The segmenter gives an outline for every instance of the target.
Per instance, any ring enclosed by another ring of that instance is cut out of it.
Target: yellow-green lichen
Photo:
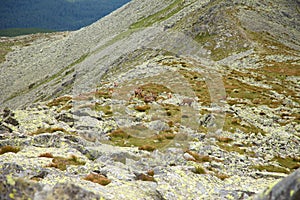
[[[10,193],[9,196],[11,199],[15,199],[14,194],[15,193]]]
[[[8,184],[12,186],[14,186],[16,182],[12,176],[13,175],[7,175],[6,178]]]

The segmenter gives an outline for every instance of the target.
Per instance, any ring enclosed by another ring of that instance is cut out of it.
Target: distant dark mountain
[[[66,30],[75,30],[88,25],[96,21],[131,0],[53,0],[49,1],[41,0],[12,0],[6,1],[1,1],[0,10],[0,29],[23,28],[35,28],[59,31]]]

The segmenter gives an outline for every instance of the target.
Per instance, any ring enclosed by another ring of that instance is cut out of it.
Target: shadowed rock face
[[[299,1],[268,0],[262,1],[156,0],[146,1],[134,0],[110,15],[89,26],[75,32],[33,35],[14,38],[1,38],[0,93],[0,182],[0,199],[172,199],[246,199],[251,196],[258,199],[283,198],[297,199],[299,185],[295,178],[299,175],[300,160],[299,149],[300,142],[299,57]],[[283,182],[257,196],[264,189],[278,182],[283,178]]]

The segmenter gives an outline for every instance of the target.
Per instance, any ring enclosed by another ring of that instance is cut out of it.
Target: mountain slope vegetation
[[[300,156],[299,152],[300,136],[300,17],[298,0],[133,0],[124,6],[91,25],[76,31],[29,35],[10,38],[1,38],[0,95],[0,199],[18,198],[23,199],[58,199],[62,197],[77,199],[172,199],[299,199]],[[284,177],[283,183],[273,186]]]

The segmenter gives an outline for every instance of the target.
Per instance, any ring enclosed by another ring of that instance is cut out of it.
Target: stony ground
[[[300,168],[300,86],[299,20],[299,5],[297,1],[218,1],[192,1],[134,1],[109,16],[90,26],[76,32],[28,36],[22,38],[2,39],[4,60],[1,65],[1,93],[0,137],[1,199],[70,199],[245,199],[256,194]]]

